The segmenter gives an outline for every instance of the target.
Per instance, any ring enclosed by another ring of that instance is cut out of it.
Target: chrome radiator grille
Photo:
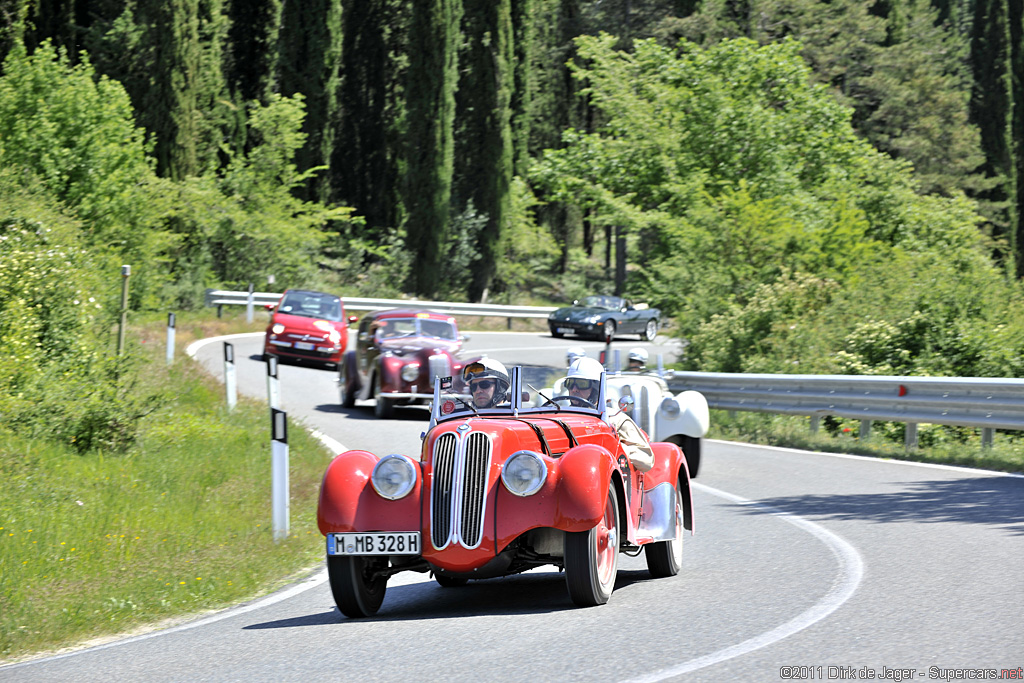
[[[432,386],[435,378],[440,377],[444,378],[452,376],[451,365],[449,356],[442,354],[430,356],[428,360],[429,378],[430,385]]]
[[[452,542],[458,543],[467,548],[475,548],[482,542],[489,471],[492,448],[491,440],[486,434],[474,431],[461,440],[453,433],[442,434],[435,442],[433,463],[434,477],[431,504],[431,537],[434,547],[440,549]]]

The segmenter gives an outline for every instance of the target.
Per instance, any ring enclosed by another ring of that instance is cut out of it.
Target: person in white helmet
[[[510,384],[509,375],[504,365],[498,361],[486,358],[468,364],[463,371],[463,379],[466,383],[472,398],[473,405],[477,408],[490,408],[509,400],[508,395]]]
[[[654,462],[653,450],[645,434],[635,422],[623,410],[609,410],[609,421],[615,427],[624,451],[636,470],[644,472],[652,469]],[[570,364],[563,385],[564,395],[573,396],[586,401],[599,409],[600,382],[604,369],[597,360],[589,358],[580,358]]]
[[[646,370],[649,355],[647,350],[641,347],[633,347],[628,354],[628,363],[627,370],[632,371],[641,372]]]
[[[575,346],[568,348],[566,354],[567,366],[571,365],[576,359],[586,357],[586,351],[580,346]]]

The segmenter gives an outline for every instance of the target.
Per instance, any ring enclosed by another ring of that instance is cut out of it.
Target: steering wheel
[[[550,399],[551,402],[563,401],[568,401],[572,405],[576,405],[589,408],[596,409],[596,406],[588,400],[579,396],[569,395],[558,395],[560,396],[555,396]]]

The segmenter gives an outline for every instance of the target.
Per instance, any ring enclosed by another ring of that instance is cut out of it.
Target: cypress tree
[[[407,167],[405,193],[407,246],[413,257],[409,286],[419,296],[433,297],[438,288],[437,275],[439,271],[441,246],[446,243],[450,214],[453,159],[453,129],[457,75],[457,53],[462,6],[460,0],[425,0],[413,3],[411,22],[407,87]]]
[[[982,198],[987,201],[987,216],[992,226],[993,237],[1006,241],[1007,247],[996,247],[996,258],[1009,262],[1017,249],[1016,176],[1012,139],[1012,116],[1013,110],[1010,36],[1007,0],[976,0],[971,43],[971,59],[974,76],[971,106],[972,119],[979,126],[982,147],[986,160],[984,167],[987,177],[999,179],[992,189],[984,193]]]
[[[267,0],[255,3],[250,0],[229,0],[228,13],[230,20],[228,36],[229,45],[225,69],[229,86],[243,102],[256,101],[265,102],[272,89],[273,73],[282,7],[282,0]]]
[[[405,34],[406,17],[401,3],[396,0],[345,0],[342,10],[344,41],[342,48],[339,105],[340,116],[336,135],[341,144],[335,145],[331,159],[330,181],[332,201],[353,207],[366,221],[364,230],[373,239],[397,227],[400,201],[398,163],[400,156],[400,140],[397,122],[401,119],[401,80],[403,73],[395,55],[406,53]]]
[[[303,93],[307,109],[302,131],[307,135],[306,143],[296,156],[296,164],[301,171],[329,163],[334,142],[333,128],[337,115],[337,94],[342,35],[341,0],[284,0],[278,55],[278,77],[279,91],[286,96]],[[308,180],[304,199],[326,199],[328,193],[325,173]]]
[[[1024,0],[1008,0],[1008,13],[1010,32],[1012,79],[1012,132],[1016,171],[1016,227],[1015,252],[1016,276],[1024,279],[1024,209]]]
[[[514,154],[513,159],[513,168],[516,175],[525,175],[525,170],[529,162],[529,144],[533,113],[532,109],[534,88],[533,65],[535,47],[534,0],[511,0],[511,16],[514,53],[514,83],[511,100],[512,134]]]
[[[143,125],[155,135],[155,154],[158,174],[176,180],[197,174],[198,169],[196,146],[197,95],[196,80],[200,60],[198,38],[198,0],[140,0],[138,8],[139,23],[145,27],[143,43],[152,47],[151,81],[144,98],[141,115]]]
[[[464,0],[464,29],[465,63],[460,79],[458,96],[459,106],[459,200],[471,205],[487,220],[476,239],[478,259],[474,262],[469,294],[471,301],[485,300],[494,276],[501,238],[505,231],[509,213],[512,166],[511,99],[514,80],[511,11],[511,0]]]

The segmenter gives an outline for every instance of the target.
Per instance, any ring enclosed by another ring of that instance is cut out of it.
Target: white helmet
[[[466,365],[463,370],[463,380],[469,387],[474,381],[489,379],[495,380],[497,385],[492,400],[491,405],[506,401],[510,385],[510,380],[508,372],[503,364],[493,359],[483,358]]]
[[[628,359],[630,365],[636,363],[645,368],[649,357],[648,351],[641,347],[635,347],[629,350]]]
[[[578,378],[599,381],[602,373],[604,372],[604,367],[595,359],[584,357],[573,361],[568,368],[566,378]]]
[[[567,349],[566,355],[567,361],[567,365],[571,365],[576,359],[586,357],[586,351],[580,346],[574,346]]]

